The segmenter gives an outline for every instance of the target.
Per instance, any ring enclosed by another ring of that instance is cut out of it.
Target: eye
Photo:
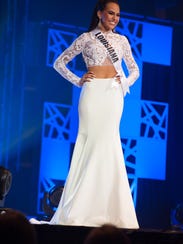
[[[111,11],[107,11],[108,14],[111,15],[115,15],[115,12]],[[120,13],[117,13],[116,16],[120,18]]]
[[[108,11],[108,14],[112,15],[116,14],[112,11]]]

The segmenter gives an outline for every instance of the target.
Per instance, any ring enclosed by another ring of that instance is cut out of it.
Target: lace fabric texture
[[[62,53],[59,56],[54,63],[54,67],[64,78],[72,83],[77,86],[80,86],[79,82],[81,78],[74,74],[67,66],[67,65],[73,58],[81,53],[83,57],[86,67],[99,66],[109,65],[113,65],[108,55],[107,49],[97,40],[92,32],[86,32],[82,34]],[[103,33],[110,44],[112,45],[116,52],[120,61],[124,60],[128,70],[128,77],[125,77],[122,67],[118,70],[118,73],[121,77],[122,87],[128,90],[128,87],[132,85],[136,81],[139,76],[139,70],[137,65],[132,54],[131,48],[129,44],[128,40],[125,36],[115,33],[111,32]],[[123,86],[123,83],[127,83]]]

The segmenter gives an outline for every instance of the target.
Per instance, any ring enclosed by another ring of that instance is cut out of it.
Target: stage
[[[51,243],[71,243],[82,244],[85,238],[89,232],[92,228],[93,227],[73,226],[62,226],[58,225],[38,224],[34,224],[36,231],[38,239],[38,244]],[[129,229],[123,229],[127,234],[130,238],[132,242],[132,244],[183,244],[183,231],[167,230],[142,229],[137,230]]]

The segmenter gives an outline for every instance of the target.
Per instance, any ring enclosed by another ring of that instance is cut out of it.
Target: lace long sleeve
[[[139,71],[139,69],[136,63],[132,54],[131,48],[129,43],[126,37],[125,36],[125,40],[123,46],[124,50],[124,54],[123,58],[126,65],[129,73],[127,77],[126,78],[126,82],[128,86],[129,87],[133,85],[134,83],[138,78],[140,74]]]
[[[81,78],[76,75],[68,68],[67,69],[67,64],[76,56],[82,52],[84,44],[84,34],[82,34],[66,49],[62,52],[54,62],[53,66],[56,71],[63,77],[67,80],[71,82],[73,84],[79,87],[81,86],[80,84],[80,80]]]

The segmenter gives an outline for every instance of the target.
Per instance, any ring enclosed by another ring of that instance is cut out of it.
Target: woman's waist
[[[96,87],[97,90],[109,88],[113,88],[116,87],[120,88],[121,84],[117,81],[115,77],[111,77],[113,78],[93,78],[89,81],[83,83],[85,84],[82,86],[92,88]]]
[[[88,68],[88,71],[94,72],[93,73],[95,76],[95,78],[100,79],[110,78],[114,78],[115,77],[117,73],[113,65],[108,65],[104,66],[93,66]]]

